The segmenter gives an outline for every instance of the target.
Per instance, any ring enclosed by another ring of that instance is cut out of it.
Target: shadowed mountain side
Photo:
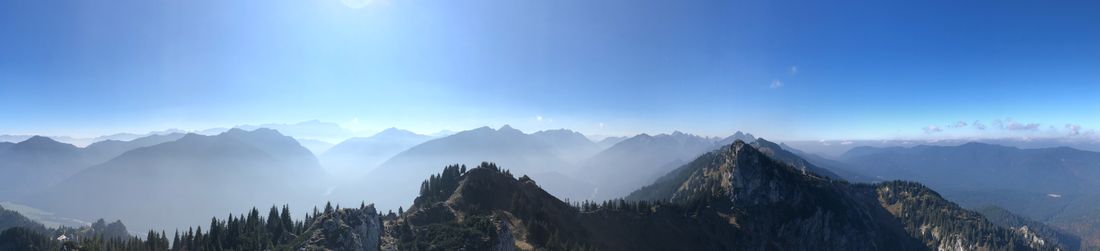
[[[486,127],[461,132],[445,137],[424,142],[398,154],[380,165],[377,169],[366,175],[359,181],[344,185],[334,192],[334,200],[348,203],[357,202],[363,199],[374,202],[382,208],[394,208],[408,205],[408,199],[416,196],[416,187],[422,178],[435,172],[435,167],[453,164],[473,164],[488,160],[493,160],[499,163],[523,168],[516,171],[547,179],[544,185],[551,193],[567,197],[583,197],[591,194],[592,186],[560,174],[561,170],[565,170],[573,166],[560,155],[571,150],[558,147],[573,145],[567,142],[557,142],[549,139],[558,139],[552,135],[538,134],[527,134],[506,125],[497,130]]]
[[[24,141],[9,145],[4,151],[0,151],[0,198],[7,200],[13,200],[41,190],[62,180],[86,167],[90,164],[89,157],[81,151],[82,149],[72,145],[58,142],[46,137],[34,136]]]
[[[31,199],[29,204],[61,214],[82,218],[105,217],[123,219],[137,229],[182,227],[225,213],[227,208],[244,208],[256,205],[284,204],[311,205],[320,203],[325,177],[315,158],[291,138],[269,129],[258,129],[252,132],[234,129],[216,136],[187,135],[176,141],[133,150],[107,162],[86,169]]]
[[[725,139],[709,138],[678,132],[670,134],[660,134],[652,136],[643,134],[626,139],[603,151],[582,163],[580,168],[574,171],[572,175],[597,185],[598,189],[591,197],[582,197],[573,199],[585,199],[602,200],[621,197],[638,188],[651,183],[657,178],[671,170],[704,153],[720,146],[721,142],[731,142],[738,139],[751,141],[753,136],[739,132]]]
[[[395,128],[390,128],[369,137],[347,139],[333,147],[320,156],[321,163],[329,173],[342,177],[359,177],[368,173],[393,156],[416,145],[431,139],[431,137]]]
[[[110,140],[99,141],[84,148],[85,153],[90,155],[89,162],[96,164],[101,163],[116,157],[128,151],[135,149],[178,140],[186,135],[182,133],[172,133],[161,135],[152,135],[143,137],[128,141]]]

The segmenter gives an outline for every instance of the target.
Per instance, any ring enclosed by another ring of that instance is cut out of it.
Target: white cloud
[[[1070,131],[1070,135],[1080,135],[1081,133],[1081,126],[1077,124],[1065,124],[1065,128],[1069,130]]]
[[[921,129],[925,132],[924,133],[928,134],[942,132],[942,129],[939,127],[934,125],[930,125],[923,128]]]
[[[793,76],[793,75],[797,75],[799,73],[799,69],[798,66],[791,66],[789,70],[789,74]]]
[[[784,84],[779,80],[773,80],[769,86],[769,87],[774,89],[775,88],[780,88],[784,86]]]
[[[968,125],[968,123],[963,121],[957,121],[956,123],[949,125],[948,126],[948,127],[955,128],[960,128],[967,127]]]
[[[605,126],[605,124],[601,122],[602,123],[598,123],[599,128],[603,129]]]
[[[537,116],[534,118],[538,121],[543,121],[544,118],[541,116]]]
[[[1002,129],[1013,131],[1037,131],[1040,125],[1039,123],[1022,123],[1015,121],[1011,118],[1006,119],[1002,120],[998,119],[993,123],[997,125]]]

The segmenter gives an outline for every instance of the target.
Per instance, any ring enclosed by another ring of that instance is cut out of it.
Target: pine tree
[[[267,231],[269,232],[274,243],[278,243],[283,234],[283,230],[282,221],[280,217],[279,212],[276,206],[272,205],[269,212],[266,224]]]
[[[172,244],[173,245],[172,250],[177,251],[175,250],[180,250],[180,246],[181,242],[178,228],[175,232],[174,238]]]
[[[290,213],[288,205],[284,205],[281,212],[280,219],[282,227],[286,232],[292,232],[297,233],[295,229],[294,228],[294,223],[290,215]]]

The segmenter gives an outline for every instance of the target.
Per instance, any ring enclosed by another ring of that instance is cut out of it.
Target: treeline
[[[177,231],[173,239],[174,244],[171,250],[261,250],[272,249],[280,245],[289,244],[304,230],[306,222],[310,222],[312,217],[316,217],[318,213],[316,210],[303,221],[294,221],[290,215],[289,208],[284,205],[281,210],[274,206],[270,208],[267,217],[261,217],[259,209],[253,208],[248,213],[237,216],[230,215],[224,220],[213,218],[206,232],[200,227],[182,232]],[[326,211],[331,211],[331,204],[328,204]]]
[[[70,232],[74,230],[65,230],[43,231],[39,229],[24,227],[13,227],[0,233],[0,250],[122,250],[127,251],[136,250],[209,251],[234,250],[293,250],[293,246],[303,242],[302,234],[323,214],[330,214],[340,209],[327,203],[323,211],[315,209],[302,220],[297,221],[293,220],[288,206],[278,207],[272,206],[265,218],[258,209],[253,208],[246,214],[230,215],[225,219],[212,218],[209,226],[190,228],[185,231],[176,231],[170,240],[164,232],[149,231],[144,238],[134,237],[122,237],[100,234],[72,237],[66,241],[57,239],[64,232]],[[367,208],[363,203],[359,208]]]
[[[119,221],[108,223],[101,218],[89,226],[49,228],[25,217],[20,213],[0,207],[0,250],[167,250],[169,246],[169,241],[163,232],[159,233],[152,231],[148,232],[144,239],[131,236],[124,225]]]
[[[459,184],[460,179],[467,171],[466,165],[456,165],[447,165],[442,172],[438,174],[433,174],[427,179],[422,182],[419,194],[418,200],[437,201],[435,200],[444,199],[452,194]],[[500,172],[509,177],[514,178],[510,171],[501,169],[497,164],[490,162],[483,162],[474,168],[485,168]]]
[[[678,206],[667,201],[657,200],[640,200],[636,201],[620,199],[612,199],[601,202],[589,201],[587,200],[579,202],[571,202],[568,200],[564,201],[580,212],[593,212],[602,210],[606,210],[622,212],[628,212],[647,213],[653,211],[653,208],[675,207]]]
[[[22,227],[14,227],[0,232],[0,250],[86,250],[90,251],[111,250],[130,251],[153,250],[168,250],[170,245],[165,235],[151,230],[144,240],[137,237],[107,237],[103,235],[96,235],[75,240],[60,240],[45,233]]]

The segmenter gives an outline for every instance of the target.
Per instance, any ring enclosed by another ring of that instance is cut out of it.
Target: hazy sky
[[[859,139],[913,137],[983,137],[1088,134],[1100,121],[1100,1],[792,1],[500,0],[496,1],[392,0],[352,0],[234,1],[208,0],[30,1],[4,0],[0,6],[0,134],[29,133],[88,135],[123,131],[140,132],[170,128],[197,129],[240,124],[285,123],[317,119],[373,130],[395,126],[422,132],[510,124],[521,129],[571,128],[590,134],[612,135],[678,130],[708,135],[727,135],[739,129],[775,139]]]

